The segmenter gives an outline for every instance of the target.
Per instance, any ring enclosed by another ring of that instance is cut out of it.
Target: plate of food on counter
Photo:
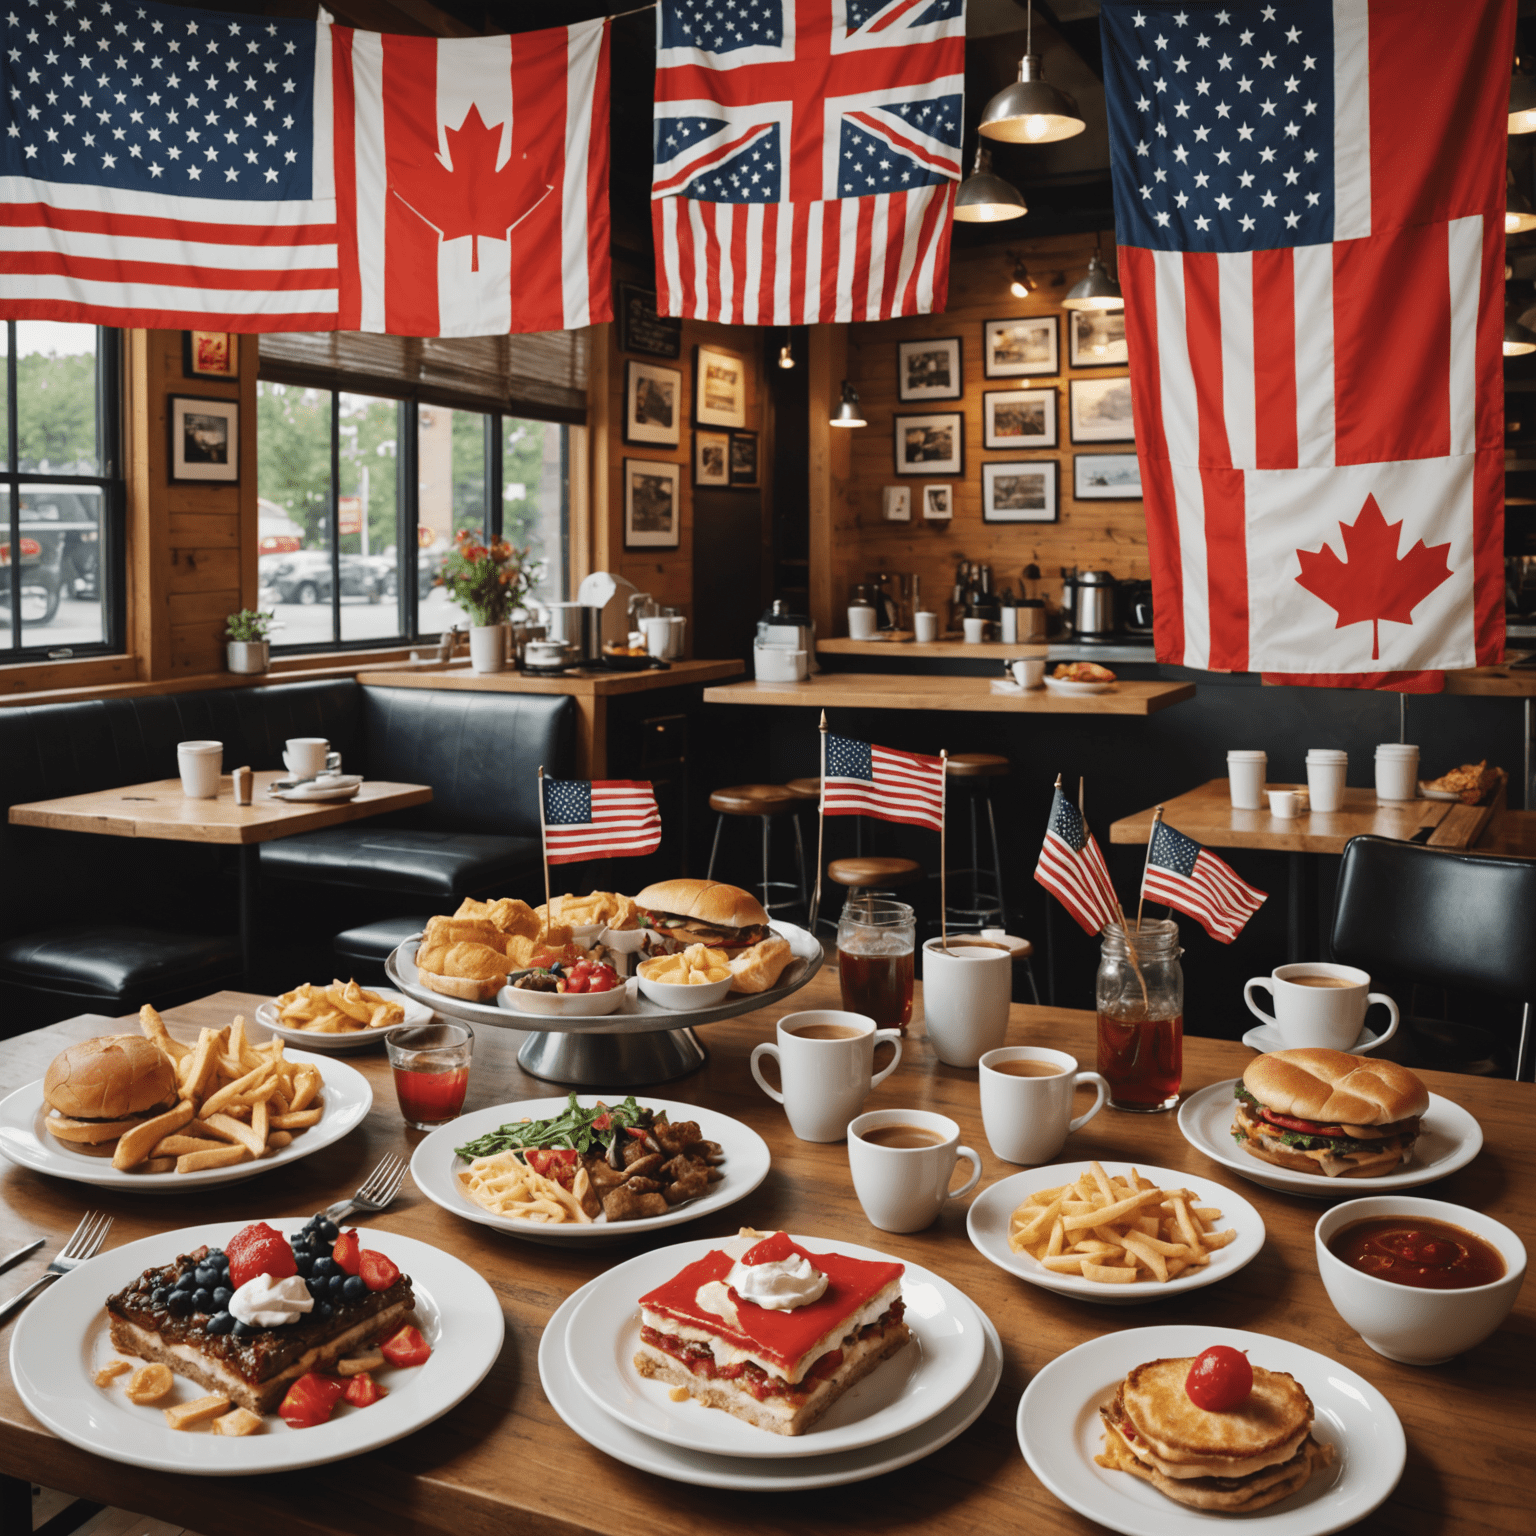
[[[1165,1168],[1112,1163],[1106,1167],[1096,1160],[1024,1171],[994,1183],[973,1201],[967,1213],[967,1231],[975,1247],[994,1264],[1034,1285],[1085,1300],[1113,1306],[1149,1302],[1217,1283],[1250,1263],[1264,1246],[1266,1231],[1260,1212],[1233,1190]]]
[[[432,1019],[433,1009],[392,988],[363,988],[354,980],[333,980],[330,984],[304,983],[257,1007],[256,1022],[285,1041],[311,1050],[342,1051],[380,1043],[392,1028],[426,1023]]]
[[[181,1193],[239,1181],[322,1150],[359,1126],[372,1106],[372,1091],[364,1075],[336,1060],[288,1050],[283,1039],[253,1045],[241,1015],[222,1029],[203,1028],[196,1043],[174,1039],[152,1006],[140,1011],[141,1030],[77,1042],[56,1056],[44,1076],[0,1100],[0,1154],[34,1171],[115,1190]]]
[[[500,1353],[504,1327],[501,1306],[489,1284],[464,1262],[425,1243],[390,1232],[340,1228],[320,1216],[214,1223],[162,1233],[109,1250],[66,1274],[39,1296],[17,1322],[9,1360],[17,1391],[33,1416],[68,1442],[111,1460],[185,1475],[228,1476],[288,1471],[349,1457],[400,1439],[450,1410],[479,1384]]]
[[[433,1202],[464,1219],[545,1243],[603,1241],[678,1225],[726,1208],[754,1191],[766,1177],[772,1160],[766,1143],[750,1127],[717,1111],[642,1095],[623,1098],[572,1094],[505,1104],[462,1116],[433,1132],[416,1147],[411,1166],[413,1181]]]
[[[1067,696],[1085,696],[1105,693],[1117,685],[1117,676],[1112,670],[1097,663],[1080,661],[1058,664],[1052,673],[1047,673],[1043,680],[1048,690]]]
[[[808,931],[791,924],[772,922],[756,898],[737,887],[698,878],[661,881],[631,897],[605,892],[558,898],[536,909],[519,900],[465,901],[452,916],[432,917],[423,932],[399,945],[386,963],[387,974],[410,998],[468,1022],[556,1031],[655,1031],[703,1023],[776,1002],[807,982],[823,962],[822,946]]]

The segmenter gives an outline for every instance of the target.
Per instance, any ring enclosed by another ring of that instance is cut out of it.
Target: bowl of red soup
[[[1479,1344],[1498,1329],[1511,1310],[1526,1273],[1526,1249],[1510,1228],[1472,1209],[1434,1200],[1380,1195],[1341,1203],[1322,1215],[1315,1228],[1316,1259],[1327,1293],[1339,1314],[1378,1353],[1406,1364],[1440,1364]]]

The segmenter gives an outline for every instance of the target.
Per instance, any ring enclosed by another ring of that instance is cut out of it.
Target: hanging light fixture
[[[788,340],[782,345],[778,359],[778,366],[785,370],[793,369],[796,365],[792,349]]]
[[[1507,310],[1503,338],[1503,355],[1507,357],[1528,354],[1536,350],[1536,333],[1523,324],[1512,310]]]
[[[1073,97],[1044,81],[1040,57],[1032,51],[1032,2],[1028,7],[1026,51],[1020,63],[1019,80],[993,96],[984,108],[979,127],[984,136],[1005,141],[1036,144],[1062,140],[1084,132],[1086,124]]]
[[[992,171],[990,148],[983,142],[979,142],[971,175],[962,182],[956,195],[953,217],[956,221],[984,223],[999,222],[1024,216],[1028,211],[1022,194],[1010,183]]]
[[[1507,186],[1505,224],[1505,234],[1522,232],[1536,228],[1536,212],[1529,197],[1516,185],[1511,174]]]
[[[1009,292],[1016,298],[1025,298],[1033,291],[1039,287],[1039,281],[1028,269],[1023,257],[1016,258]]]
[[[1516,72],[1511,78],[1508,131],[1512,136],[1536,132],[1536,76]]]
[[[1124,308],[1124,300],[1118,280],[1104,267],[1097,249],[1091,257],[1084,277],[1071,287],[1061,302],[1064,308],[1078,310],[1120,310]]]
[[[830,421],[830,426],[842,428],[859,428],[867,425],[860,408],[857,390],[845,379],[842,383],[841,399]]]

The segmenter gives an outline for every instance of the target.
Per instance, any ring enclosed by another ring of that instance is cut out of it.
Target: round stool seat
[[[896,887],[919,881],[923,878],[922,866],[915,861],[903,858],[866,856],[842,858],[831,862],[827,871],[829,878],[837,884],[852,888]]]
[[[709,797],[710,808],[719,814],[761,817],[779,814],[795,810],[803,803],[802,799],[789,792],[784,785],[766,784],[744,784],[715,790]]]
[[[821,792],[821,781],[818,776],[792,779],[784,786],[789,792],[803,800],[819,800]]]
[[[951,754],[946,761],[947,776],[957,778],[974,778],[1004,776],[1010,772],[1009,760],[1003,756],[987,753]]]

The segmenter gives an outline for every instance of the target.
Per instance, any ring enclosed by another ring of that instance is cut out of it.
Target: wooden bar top
[[[254,772],[253,804],[241,807],[235,803],[231,775],[222,776],[216,799],[192,799],[183,794],[179,778],[11,806],[8,819],[14,824],[118,836],[229,844],[256,844],[427,803],[433,798],[430,786],[365,780],[352,800],[333,802],[290,802],[269,796],[267,786],[286,775],[273,769]]]
[[[750,680],[705,689],[705,702],[760,705],[1043,714],[1114,715],[1148,716],[1194,696],[1195,685],[1185,682],[1121,680],[1108,693],[1070,696],[1043,687],[1035,690],[995,689],[991,678],[920,674],[817,673],[803,683]]]
[[[1536,698],[1536,669],[1528,668],[1514,669],[1507,665],[1493,666],[1453,671],[1446,674],[1445,692],[1451,694],[1490,697]],[[1509,659],[1513,661],[1530,652],[1511,651]]]
[[[1181,1170],[1195,1190],[1218,1201],[1225,1185],[1257,1206],[1267,1226],[1267,1245],[1241,1274],[1205,1289],[1130,1309],[1082,1302],[1035,1288],[989,1264],[967,1241],[965,1200],[951,1201],[930,1230],[903,1237],[871,1228],[851,1190],[845,1145],[801,1143],[748,1073],[751,1047],[770,1036],[777,1011],[761,1011],[701,1029],[712,1059],[693,1077],[656,1088],[656,1097],[711,1106],[747,1122],[768,1141],[774,1163],[765,1184],[737,1206],[667,1232],[602,1247],[540,1246],[459,1220],[425,1199],[408,1179],[396,1204],[363,1225],[416,1238],[454,1253],[486,1277],[500,1297],[508,1329],[499,1359],[484,1383],[446,1416],[380,1451],[291,1474],[229,1479],[156,1473],[112,1462],[58,1440],[32,1420],[0,1367],[0,1471],[221,1536],[371,1536],[395,1532],[536,1536],[785,1536],[983,1536],[1014,1531],[1070,1536],[1103,1533],[1044,1490],[1020,1456],[1013,1421],[1029,1379],[1063,1351],[1116,1330],[1172,1323],[1244,1328],[1297,1341],[1362,1374],[1385,1394],[1403,1421],[1410,1447],[1406,1471],[1390,1501],[1354,1529],[1375,1536],[1462,1536],[1529,1531],[1536,1495],[1529,1386],[1536,1286],[1526,1285],[1502,1331],[1448,1366],[1402,1366],[1373,1353],[1333,1310],[1316,1271],[1313,1230],[1324,1204],[1269,1191],[1206,1159],[1182,1138],[1173,1113],[1141,1116],[1105,1110],[1068,1141],[1062,1160],[1096,1158]],[[937,1270],[967,1294],[997,1325],[1006,1354],[1002,1383],[981,1418],[947,1447],[901,1471],[837,1489],[766,1497],[679,1485],[613,1461],[589,1447],[552,1412],[538,1380],[537,1351],[546,1320],[577,1287],[633,1255],[674,1242],[731,1236],[741,1223],[846,1239]],[[114,1195],[0,1163],[0,1253],[45,1234],[49,1245],[0,1278],[0,1296],[29,1284],[88,1207],[112,1214],[111,1246],[198,1222],[307,1216],[353,1191],[382,1155],[411,1150],[422,1138],[402,1125],[382,1050],[345,1058],[369,1078],[377,1097],[362,1128],[310,1158],[202,1195]],[[1420,1194],[1477,1207],[1527,1235],[1536,1221],[1536,1122],[1531,1085],[1425,1072],[1427,1086],[1473,1112],[1486,1138],[1475,1162]],[[867,1108],[923,1107],[950,1115],[983,1160],[984,1186],[1020,1171],[991,1154],[980,1118],[976,1073],[938,1065],[917,1023],[894,1074],[871,1094]],[[514,1059],[521,1035],[490,1028],[477,1033],[467,1109],[560,1091],[522,1075]],[[111,1021],[87,1016],[9,1040],[0,1056],[0,1095],[39,1078],[65,1043],[111,1031]],[[1087,1013],[1015,1006],[1008,1042],[1060,1047],[1093,1066],[1094,1017]],[[1252,1056],[1235,1042],[1186,1039],[1184,1091],[1237,1076]],[[258,998],[228,992],[166,1014],[182,1039],[253,1010]],[[838,985],[829,967],[792,1000],[792,1007],[837,1006]]]
[[[535,676],[511,669],[498,673],[475,673],[459,662],[443,668],[380,669],[359,677],[364,686],[416,688],[604,697],[637,693],[729,678],[746,670],[742,661],[727,660],[676,660],[667,669],[626,672],[583,670],[556,676]]]
[[[968,643],[960,639],[941,639],[930,642],[918,642],[914,640],[859,640],[843,637],[818,641],[816,648],[819,654],[843,656],[899,656],[903,661],[938,660],[1011,660],[1027,657],[1045,657],[1049,648],[1046,641],[1005,643],[996,641]]]

